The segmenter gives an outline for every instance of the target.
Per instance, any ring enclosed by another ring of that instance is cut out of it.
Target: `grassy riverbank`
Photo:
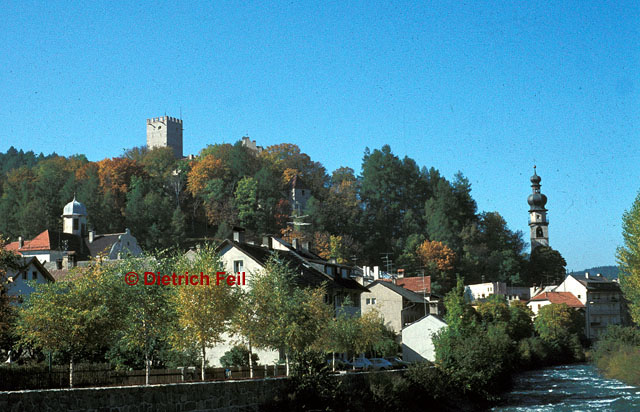
[[[606,377],[620,380],[631,385],[640,386],[640,329],[632,327],[611,326],[598,342],[591,353],[591,360]]]

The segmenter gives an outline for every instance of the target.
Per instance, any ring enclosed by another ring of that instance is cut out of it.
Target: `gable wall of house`
[[[24,299],[29,295],[36,289],[28,283],[33,281],[34,272],[36,277],[35,282],[36,284],[40,284],[49,282],[36,266],[31,262],[27,268],[19,271],[11,270],[7,273],[9,277],[13,277],[13,281],[10,285],[7,292],[11,296],[20,296]],[[24,279],[23,273],[27,274],[27,279]]]
[[[402,328],[402,320],[403,298],[395,292],[388,288],[380,284],[368,285],[370,292],[364,292],[361,294],[360,301],[361,310],[363,314],[371,310],[378,310],[384,319],[386,325],[390,327],[395,333],[400,333]],[[375,299],[375,305],[372,300],[372,299]],[[366,302],[368,298],[369,303]]]
[[[262,270],[263,268],[258,262],[236,247],[227,244],[219,253],[227,273],[234,273],[234,262],[240,261],[242,262],[243,270],[246,275],[246,285],[243,286],[245,289],[249,287],[252,276]]]
[[[428,360],[432,362],[435,361],[435,351],[432,339],[433,335],[441,329],[446,327],[446,323],[433,316],[427,316],[409,325],[402,330],[402,344],[403,360],[409,362]]]
[[[563,282],[554,290],[560,292],[571,292],[582,303],[586,305],[587,303],[587,290],[585,286],[572,276],[567,276]]]
[[[139,256],[142,254],[142,250],[138,244],[137,239],[133,236],[127,231],[119,236],[117,241],[113,244],[108,254],[108,259],[117,259],[126,255]]]

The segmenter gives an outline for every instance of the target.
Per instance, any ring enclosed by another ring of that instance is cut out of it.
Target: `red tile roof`
[[[10,251],[12,251],[18,254],[20,254],[19,249],[19,242],[17,241],[9,243],[6,245],[5,246],[5,250]]]
[[[407,289],[417,293],[431,293],[431,281],[430,276],[425,276],[423,281],[423,276],[418,276],[416,277],[410,277],[400,278],[396,279],[396,285],[401,286]],[[391,279],[380,279],[386,281],[391,281]]]
[[[6,250],[13,251],[18,254],[23,254],[26,252],[37,251],[60,250],[64,248],[69,251],[75,251],[78,259],[86,259],[89,250],[84,239],[76,235],[49,230],[45,230],[31,240],[24,240],[23,247],[19,248],[17,241],[9,243],[5,247]],[[98,235],[97,239],[110,235]],[[118,240],[116,235],[115,240]]]
[[[45,230],[38,235],[30,241],[24,241],[23,247],[19,249],[20,251],[35,250],[50,250],[52,249],[51,245],[51,241],[50,237],[49,230]]]
[[[544,292],[532,298],[530,301],[540,301],[547,300],[552,303],[559,304],[566,304],[571,307],[576,308],[581,308],[586,307],[570,292]]]
[[[13,251],[19,253],[23,251],[46,250],[51,250],[51,244],[49,232],[47,229],[31,240],[25,240],[23,243],[23,247],[19,248],[19,242],[17,241],[9,243],[5,246],[5,250]]]

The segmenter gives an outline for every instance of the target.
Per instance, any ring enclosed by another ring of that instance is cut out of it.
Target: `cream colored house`
[[[590,339],[595,339],[611,324],[619,325],[625,323],[626,315],[626,309],[621,291],[618,283],[613,281],[609,280],[600,274],[593,275],[587,272],[583,275],[573,274],[568,275],[565,279],[555,290],[557,292],[571,292],[585,307],[585,334]]]
[[[270,257],[274,254],[286,262],[300,274],[296,282],[303,287],[316,287],[326,284],[328,289],[324,301],[336,309],[342,307],[349,313],[355,316],[360,316],[360,294],[367,291],[366,287],[362,286],[341,270],[335,270],[335,264],[325,261],[326,272],[318,269],[321,259],[317,256],[297,245],[293,245],[271,236],[264,237],[261,246],[245,242],[241,231],[234,231],[234,240],[224,240],[216,249],[219,254],[227,272],[238,273],[245,273],[246,284],[238,287],[249,288],[254,275],[263,270]],[[210,366],[220,366],[219,358],[236,344],[242,344],[242,338],[226,335],[225,344],[217,345],[213,348],[207,349],[206,356]],[[273,364],[279,360],[279,351],[265,350],[255,350],[259,357],[259,364]],[[354,304],[349,306],[342,306],[347,298]]]
[[[383,317],[386,325],[391,328],[394,332],[399,334],[404,326],[415,321],[429,313],[429,302],[421,295],[397,285],[390,281],[378,280],[366,286],[370,290],[361,294],[360,301],[362,312],[365,313],[370,310],[377,310]]]

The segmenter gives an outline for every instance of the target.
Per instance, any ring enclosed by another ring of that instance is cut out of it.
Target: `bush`
[[[436,352],[436,363],[449,376],[455,384],[461,387],[463,391],[471,396],[486,400],[491,399],[510,384],[510,373],[513,366],[514,355],[513,344],[504,325],[489,325],[486,329],[481,326],[468,327],[461,333],[457,333],[449,328],[445,329],[433,339]]]
[[[239,366],[241,367],[245,366],[249,366],[249,350],[245,346],[241,345],[237,345],[228,351],[220,358],[220,362],[223,367],[227,368]],[[257,354],[252,353],[251,357],[252,361],[254,367],[257,366],[259,358]]]
[[[633,327],[624,327],[617,325],[611,325],[601,337],[592,351],[593,360],[598,368],[608,377],[618,379],[633,385],[640,385],[640,329]]]
[[[520,366],[526,369],[538,367],[548,364],[548,348],[539,337],[532,337],[530,338],[522,339],[518,344],[517,350],[520,363]]]

